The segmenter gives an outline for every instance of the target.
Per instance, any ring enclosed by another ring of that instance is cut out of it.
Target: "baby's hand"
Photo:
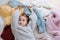
[[[32,8],[32,6],[29,6],[29,8]]]

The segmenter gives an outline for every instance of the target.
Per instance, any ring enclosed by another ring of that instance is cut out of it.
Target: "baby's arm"
[[[11,23],[12,21],[11,26],[11,28],[14,35],[15,33],[15,31],[18,24],[18,20],[20,15],[20,11],[19,10],[15,10],[17,11],[13,12],[11,19]]]
[[[30,16],[31,21],[30,26],[32,27],[33,31],[36,26],[37,17],[35,13],[33,11],[32,14]]]

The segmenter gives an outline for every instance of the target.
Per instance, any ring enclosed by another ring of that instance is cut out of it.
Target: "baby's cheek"
[[[24,25],[27,25],[27,22],[25,22]]]

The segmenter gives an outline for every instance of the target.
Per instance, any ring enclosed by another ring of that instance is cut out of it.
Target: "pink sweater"
[[[47,17],[46,24],[47,31],[53,36],[53,40],[60,40],[60,10],[53,9],[50,15]]]

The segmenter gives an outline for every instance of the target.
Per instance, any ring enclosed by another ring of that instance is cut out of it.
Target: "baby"
[[[23,12],[20,16],[20,12],[21,11],[17,10],[13,13],[12,18],[12,25],[11,26],[14,37],[15,35],[15,40],[35,40],[35,38],[33,32],[36,24],[35,24],[37,19],[35,14],[33,13],[29,16],[28,16],[24,13]]]

